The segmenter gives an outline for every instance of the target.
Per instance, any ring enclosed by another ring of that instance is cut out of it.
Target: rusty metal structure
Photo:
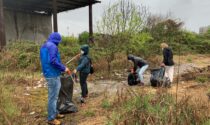
[[[4,12],[5,8],[7,10],[20,11],[26,13],[36,14],[45,15],[53,15],[53,28],[56,33],[58,31],[57,18],[57,13],[58,13],[79,8],[87,6],[89,6],[89,25],[90,41],[93,41],[93,34],[92,9],[92,5],[96,3],[100,3],[100,1],[96,0],[0,0],[0,48],[4,47],[6,44],[5,33],[4,16]]]

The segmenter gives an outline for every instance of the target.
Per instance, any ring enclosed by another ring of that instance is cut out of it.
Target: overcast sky
[[[166,14],[171,11],[173,17],[180,19],[185,22],[184,28],[185,28],[191,31],[198,32],[200,27],[206,26],[210,25],[210,0],[132,0],[137,4],[142,4],[148,7],[150,12],[153,14]],[[88,31],[88,7],[61,13],[58,16],[58,20],[59,32],[63,35],[70,35],[74,34],[76,36],[80,33],[84,31]],[[110,1],[112,3],[118,0],[101,0],[101,3],[95,4],[93,7],[93,17],[94,23],[100,19],[102,15],[104,8],[109,5]]]

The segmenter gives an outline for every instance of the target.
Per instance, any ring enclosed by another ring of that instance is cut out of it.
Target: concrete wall
[[[18,12],[13,11],[9,10],[5,10],[4,13],[5,18],[5,23],[6,39],[7,43],[10,42],[17,41],[15,40],[30,41],[41,42],[45,41],[48,37],[48,36],[52,31],[52,21],[51,16],[35,14]]]

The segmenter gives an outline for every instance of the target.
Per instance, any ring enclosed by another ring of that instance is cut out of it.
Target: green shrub
[[[196,77],[196,81],[200,83],[205,83],[209,81],[209,78],[206,76],[198,76],[200,77]]]
[[[111,107],[111,103],[106,99],[105,98],[102,102],[101,107],[105,109],[109,109]]]
[[[87,44],[89,41],[89,32],[85,31],[80,34],[79,35],[79,43],[82,44]]]
[[[84,112],[84,115],[87,117],[91,117],[95,116],[95,112],[91,110],[88,110]]]

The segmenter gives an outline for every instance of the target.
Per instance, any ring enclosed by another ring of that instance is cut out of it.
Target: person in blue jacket
[[[65,66],[62,63],[60,58],[60,54],[58,50],[58,46],[62,39],[61,35],[59,33],[55,32],[51,34],[50,34],[48,39],[42,46],[40,50],[40,58],[42,69],[43,74],[48,84],[48,122],[49,124],[58,125],[62,123],[58,120],[55,118],[62,118],[65,116],[60,114],[59,113],[57,110],[57,102],[60,89],[61,85],[60,80],[60,76],[62,72],[66,72],[69,74],[70,74],[70,70]]]
[[[75,75],[79,70],[80,81],[81,91],[82,89],[81,98],[81,103],[84,103],[85,102],[85,98],[88,97],[88,93],[87,78],[90,73],[90,67],[91,65],[90,58],[88,54],[89,54],[89,47],[88,45],[84,45],[82,46],[81,47],[81,55],[79,61],[78,66],[74,71]]]

